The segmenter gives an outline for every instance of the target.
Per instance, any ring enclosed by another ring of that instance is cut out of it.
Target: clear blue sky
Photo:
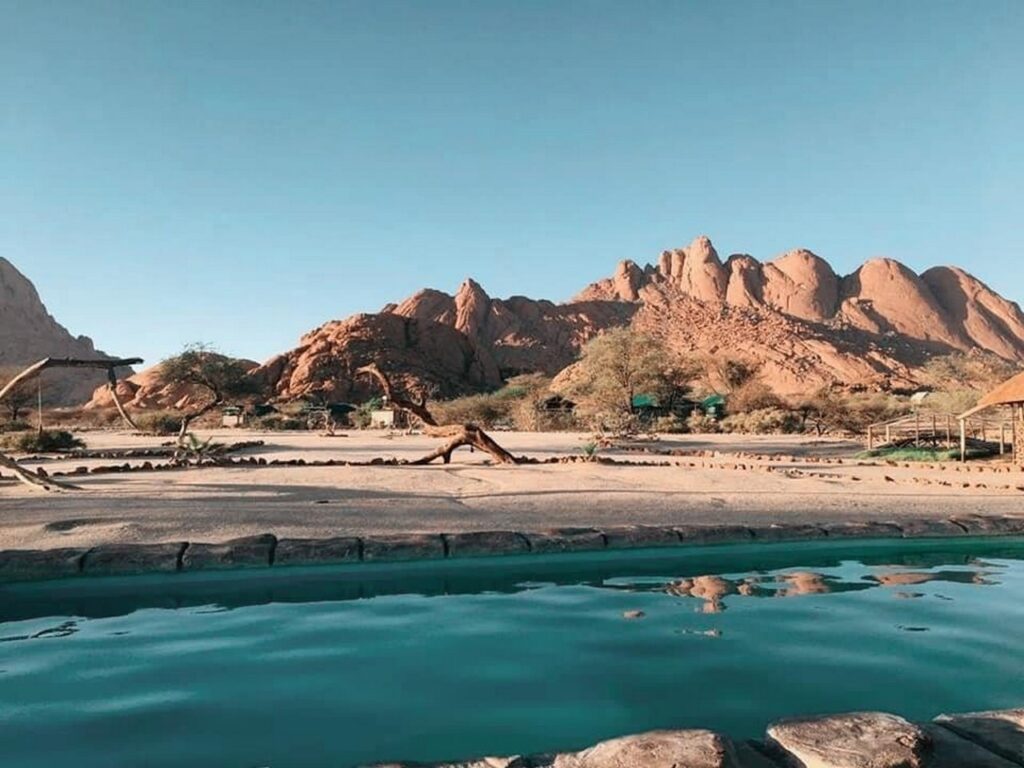
[[[496,297],[516,293],[563,300],[628,257],[643,263],[706,232],[723,256],[740,250],[765,260],[793,247],[809,247],[846,272],[875,254],[895,257],[920,270],[936,263],[960,263],[1015,300],[1024,299],[1024,7],[1022,0],[791,2],[595,2],[498,0],[396,2],[0,0],[0,252],[34,280],[53,314],[75,333],[86,333],[108,352],[160,359],[189,341],[205,340],[230,353],[261,359],[293,346],[300,334],[330,319],[375,309],[427,285],[451,291],[470,274]]]

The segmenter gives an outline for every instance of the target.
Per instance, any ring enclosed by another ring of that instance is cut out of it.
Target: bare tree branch
[[[115,368],[141,364],[144,360],[137,358],[107,360],[101,359],[45,358],[30,366],[14,377],[0,390],[0,402],[21,385],[38,376],[45,370],[51,368],[77,368],[106,369],[108,373],[108,380],[112,389],[116,386]],[[59,489],[76,489],[76,486],[60,482],[41,474],[26,469],[13,459],[0,452],[0,465],[14,473],[17,478],[28,485],[46,490]],[[115,393],[114,399],[122,416],[129,424],[134,424],[120,405]]]
[[[57,367],[66,368],[86,368],[111,370],[118,367],[125,367],[140,364],[144,361],[140,358],[135,358],[111,360],[90,360],[66,358],[45,358],[30,366],[9,381],[0,391],[0,402],[4,399],[9,393],[23,383],[36,377],[44,370]]]
[[[417,403],[397,393],[390,380],[379,368],[376,364],[370,364],[355,370],[356,375],[363,374],[373,377],[380,385],[389,401],[396,407],[411,414],[423,424],[424,431],[428,436],[448,438],[447,442],[434,451],[410,463],[417,465],[425,465],[441,457],[445,464],[450,463],[451,455],[457,448],[467,445],[487,453],[499,463],[508,464],[518,464],[519,460],[499,444],[478,426],[473,424],[457,425],[439,425],[433,415],[426,406],[425,398]]]

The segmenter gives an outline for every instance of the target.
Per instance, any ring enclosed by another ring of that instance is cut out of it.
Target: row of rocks
[[[764,741],[739,742],[708,730],[663,730],[609,740],[578,752],[470,760],[461,762],[432,764],[434,768],[1010,768],[1024,766],[1024,708],[941,716],[929,723],[912,723],[893,714],[864,712],[780,721],[768,727]],[[429,764],[389,763],[377,768],[424,768]]]
[[[105,575],[293,565],[419,560],[522,554],[709,545],[748,542],[779,542],[821,539],[920,538],[1024,535],[1024,517],[968,515],[949,519],[913,519],[897,522],[857,522],[810,524],[642,526],[559,528],[536,532],[492,531],[449,533],[405,533],[311,539],[277,537],[270,533],[240,538],[216,544],[181,542],[145,544],[105,544],[90,548],[68,548],[0,551],[0,582],[55,578],[79,575]]]
[[[414,463],[407,459],[377,457],[366,460],[353,460],[331,459],[324,460],[288,459],[268,459],[261,457],[230,458],[218,453],[216,457],[201,464],[183,464],[170,462],[155,464],[149,461],[134,465],[127,462],[113,465],[80,466],[70,470],[60,470],[49,473],[41,466],[35,470],[45,477],[62,477],[95,474],[165,471],[193,471],[204,468],[241,466],[278,467],[329,467],[408,466]],[[597,463],[606,465],[659,467],[672,466],[672,462],[631,461],[606,457],[592,457],[572,455],[539,459],[532,457],[517,457],[517,463],[534,465],[545,464]],[[23,459],[22,464],[31,460]]]

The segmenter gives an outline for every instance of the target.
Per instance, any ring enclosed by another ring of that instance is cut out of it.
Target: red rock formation
[[[266,362],[258,371],[282,398],[316,394],[335,400],[359,399],[373,389],[351,375],[356,368],[374,361],[409,392],[446,396],[493,388],[512,375],[527,372],[559,373],[572,364],[583,344],[605,329],[629,324],[641,331],[662,337],[673,350],[743,356],[761,363],[763,379],[780,394],[806,393],[832,384],[877,389],[912,388],[928,355],[981,348],[1024,364],[1024,315],[1018,307],[960,269],[941,267],[918,275],[892,259],[873,259],[851,275],[840,278],[825,261],[808,250],[794,250],[763,264],[749,255],[733,255],[723,265],[708,237],[698,237],[688,247],[663,252],[656,266],[622,262],[611,277],[592,284],[564,305],[520,296],[492,300],[478,283],[467,279],[454,295],[426,289],[373,315],[361,315],[328,324],[305,335],[297,348]]]
[[[296,349],[272,359],[253,372],[268,382],[276,395],[283,398],[318,397],[337,402],[366,398],[377,393],[374,382],[354,375],[355,370],[370,363],[376,363],[396,385],[412,396],[448,397],[473,391],[492,389],[501,385],[501,378],[490,352],[453,327],[459,315],[454,311],[449,317],[451,325],[426,319],[406,317],[394,313],[362,314],[327,324],[305,335]]]
[[[118,398],[124,406],[132,410],[165,409],[185,409],[204,404],[209,400],[209,393],[188,385],[170,384],[162,377],[160,363],[127,378],[119,380],[117,386]],[[107,385],[102,385],[95,389],[89,402],[85,405],[86,409],[114,407],[114,401]],[[252,369],[256,369],[259,364],[253,361],[244,361]],[[225,359],[221,354],[209,353],[213,357]]]

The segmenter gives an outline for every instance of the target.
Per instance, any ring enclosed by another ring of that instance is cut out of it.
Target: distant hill
[[[427,288],[375,315],[359,315],[309,332],[296,349],[274,358],[261,369],[282,398],[321,392],[343,399],[365,389],[351,374],[354,369],[373,359],[402,378],[410,388],[448,395],[494,387],[513,374],[540,371],[554,375],[572,363],[584,343],[605,328],[627,325],[664,338],[674,350],[745,356],[762,364],[762,378],[780,394],[810,392],[828,384],[876,390],[911,389],[918,383],[921,367],[931,356],[975,349],[991,352],[1013,362],[1024,362],[1024,315],[1019,307],[957,267],[935,267],[919,275],[895,260],[874,258],[850,275],[840,277],[825,260],[806,250],[794,250],[764,264],[742,253],[721,260],[708,237],[698,237],[687,247],[663,252],[655,265],[640,266],[628,260],[620,263],[612,276],[589,285],[571,301],[560,304],[523,297],[492,299],[474,280],[466,280],[454,295]]]
[[[0,257],[0,365],[6,369],[17,368],[46,357],[73,357],[89,359],[106,358],[110,356],[96,350],[92,340],[85,336],[74,336],[49,314],[33,284],[6,259]],[[49,405],[68,405],[84,402],[101,382],[105,382],[105,373],[101,371],[52,369],[44,373],[42,378],[44,402]]]
[[[612,276],[588,285],[571,302],[557,303],[518,296],[494,300],[475,281],[467,279],[454,295],[427,288],[374,314],[362,314],[328,323],[304,335],[297,347],[271,359],[255,370],[281,399],[313,395],[336,401],[360,399],[374,391],[370,382],[352,377],[358,367],[375,361],[411,392],[444,397],[496,388],[513,375],[538,371],[554,376],[573,363],[585,342],[605,329],[626,325],[663,338],[674,350],[746,357],[761,364],[761,378],[781,395],[811,392],[828,385],[883,391],[912,389],[919,383],[922,367],[932,356],[981,349],[1016,363],[1024,363],[1024,315],[1019,307],[957,267],[935,267],[919,275],[895,260],[872,259],[850,275],[839,276],[826,261],[808,250],[794,250],[764,264],[743,253],[722,260],[707,237],[698,237],[687,247],[663,252],[655,265],[640,266],[628,260],[620,263]]]

